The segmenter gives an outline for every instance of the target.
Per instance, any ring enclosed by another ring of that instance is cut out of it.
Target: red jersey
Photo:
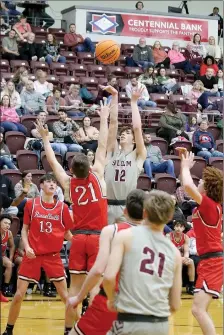
[[[101,231],[107,224],[107,200],[105,196],[103,196],[101,186],[97,176],[93,173],[91,171],[86,179],[71,178],[70,183],[70,198],[72,202],[73,214],[74,222],[75,226],[75,230],[89,230],[94,231],[98,230]]]
[[[178,242],[176,239],[175,234],[176,233],[172,232],[170,234],[170,239],[171,241],[180,252],[182,257],[184,256],[184,247],[186,236],[183,232],[181,235],[181,238]]]
[[[203,195],[201,204],[196,208],[194,210],[192,216],[193,225],[196,237],[196,241],[197,251],[199,256],[208,253],[221,252],[223,251],[221,238],[222,226],[222,210],[221,205],[217,203],[205,195]]]
[[[30,247],[33,249],[36,255],[42,255],[61,252],[60,251],[63,245],[64,237],[65,232],[73,228],[73,223],[70,215],[69,210],[67,205],[60,201],[55,202],[54,204],[44,203],[40,197],[37,198],[28,200],[24,209],[24,224],[29,225],[29,230],[28,239]]]
[[[4,257],[7,248],[8,242],[10,236],[10,232],[8,229],[1,237],[1,246],[2,254]]]

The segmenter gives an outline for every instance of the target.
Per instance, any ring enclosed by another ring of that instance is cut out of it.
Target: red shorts
[[[219,298],[223,283],[223,258],[221,257],[216,257],[218,258],[213,258],[201,260],[198,266],[197,270],[198,278],[196,283],[195,292],[199,292],[202,288],[206,293],[212,294],[214,298]]]
[[[18,277],[23,280],[27,280],[26,281],[38,283],[41,273],[41,268],[43,268],[46,274],[51,281],[60,281],[64,279],[65,277],[65,273],[63,264],[60,256],[60,252],[55,254],[46,255],[42,255],[36,256],[36,258],[35,259],[31,259],[26,256],[24,256],[21,264]]]
[[[98,235],[89,235],[79,234],[73,236],[69,259],[69,269],[71,274],[84,274],[88,273],[94,264],[98,253],[99,247],[99,240],[100,236]]]
[[[88,308],[84,315],[82,315],[81,319],[76,323],[74,328],[78,334],[83,335],[104,335],[111,329],[113,321],[117,320],[117,313],[111,312],[107,309],[107,298],[103,296],[99,295],[97,295],[94,299],[92,303]]]

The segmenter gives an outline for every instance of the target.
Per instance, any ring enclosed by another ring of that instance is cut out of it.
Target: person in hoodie
[[[36,115],[41,111],[46,111],[45,99],[43,95],[40,93],[35,91],[34,89],[34,85],[33,81],[29,80],[28,80],[25,86],[25,90],[21,93],[21,102],[23,110],[25,115],[30,114]]]
[[[152,51],[150,47],[146,45],[146,39],[144,38],[140,38],[139,40],[139,44],[134,47],[133,54],[133,59],[136,64],[144,69],[154,65],[154,60]]]
[[[214,157],[224,157],[223,153],[216,150],[214,149],[216,148],[214,139],[212,133],[211,133],[207,131],[208,127],[208,122],[204,119],[200,124],[200,128],[194,132],[193,139],[193,145],[197,151],[197,156],[203,157],[207,162],[208,163],[209,162],[209,158]]]
[[[142,89],[140,98],[138,99],[137,104],[137,105],[143,109],[145,108],[143,107],[155,107],[157,106],[156,102],[150,100],[150,96],[146,87],[144,84],[138,83],[137,77],[138,76],[134,77],[127,83],[126,88],[126,93],[129,99],[131,99],[132,93],[133,90],[137,90]]]

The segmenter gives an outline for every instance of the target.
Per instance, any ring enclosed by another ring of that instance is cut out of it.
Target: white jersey
[[[119,285],[119,292],[116,299],[116,307],[120,312],[145,315],[151,315],[161,317],[167,317],[170,315],[169,296],[169,292],[173,284],[175,267],[176,253],[176,248],[162,233],[152,231],[149,227],[142,225],[132,228],[133,234],[132,246],[129,252],[125,253],[121,267]]]

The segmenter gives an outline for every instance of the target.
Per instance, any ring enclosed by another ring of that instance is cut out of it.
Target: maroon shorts
[[[99,241],[100,235],[90,235],[78,234],[73,236],[69,259],[69,270],[71,274],[84,274],[88,273],[94,264],[98,253],[99,247]]]
[[[216,258],[212,258],[201,260],[198,266],[197,270],[198,278],[196,283],[195,292],[199,292],[202,289],[207,293],[211,294],[214,298],[219,298],[223,283],[223,259],[222,257],[218,257]]]
[[[104,335],[111,329],[113,321],[117,320],[117,313],[111,312],[107,309],[107,298],[98,294],[94,299],[92,303],[88,308],[84,315],[82,315],[81,319],[75,324],[74,328],[78,334],[83,335]]]
[[[46,255],[42,255],[36,256],[36,258],[35,259],[31,259],[26,256],[24,256],[21,264],[18,277],[23,280],[27,280],[26,281],[38,283],[41,273],[41,269],[42,267],[48,277],[51,281],[60,281],[64,279],[65,277],[65,273],[63,264],[60,256],[60,252],[55,254]]]

